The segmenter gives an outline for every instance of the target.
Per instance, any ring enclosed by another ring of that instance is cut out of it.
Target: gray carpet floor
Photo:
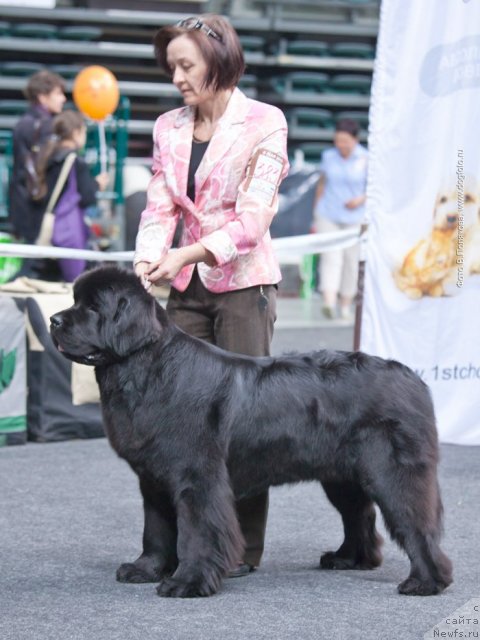
[[[246,578],[226,580],[220,592],[209,599],[175,600],[158,598],[153,585],[126,585],[115,582],[115,570],[121,562],[134,559],[141,548],[142,508],[135,477],[125,463],[117,458],[104,439],[0,448],[0,639],[5,640],[140,640],[156,638],[167,640],[314,639],[415,639],[479,593],[480,487],[479,448],[442,446],[441,482],[446,514],[444,548],[455,564],[455,583],[441,596],[422,598],[396,595],[396,585],[408,574],[408,559],[387,539],[383,566],[371,572],[329,572],[316,569],[320,553],[337,547],[342,539],[340,518],[315,483],[272,489],[264,560],[259,570]]]
[[[316,483],[272,489],[264,559],[259,570],[245,578],[226,580],[219,594],[207,599],[179,600],[158,598],[153,584],[127,585],[115,582],[115,570],[121,562],[134,560],[141,548],[142,508],[136,478],[125,463],[117,458],[104,439],[0,448],[0,640],[326,640],[410,640],[422,638],[427,631],[480,593],[479,556],[480,524],[480,448],[443,446],[440,477],[445,509],[445,536],[443,546],[453,561],[455,582],[443,595],[426,598],[397,596],[396,585],[408,575],[409,564],[404,554],[388,539],[380,519],[380,530],[386,539],[383,566],[371,572],[333,572],[317,570],[320,553],[338,547],[342,540],[341,520]],[[352,328],[332,327],[331,332],[279,330],[274,345],[275,352],[325,346],[350,348]]]

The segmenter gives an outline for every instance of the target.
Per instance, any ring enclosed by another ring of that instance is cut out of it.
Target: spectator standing
[[[25,91],[25,95],[31,105],[26,113],[19,119],[13,131],[13,169],[9,187],[9,218],[16,238],[30,244],[34,243],[39,231],[45,204],[42,200],[34,201],[27,188],[26,156],[35,147],[40,148],[49,138],[52,132],[52,118],[61,112],[66,101],[64,80],[59,76],[45,69],[35,74],[29,79]]]
[[[321,176],[317,188],[314,203],[314,230],[320,233],[337,231],[359,225],[363,222],[365,211],[367,168],[367,150],[358,142],[359,126],[356,121],[349,119],[338,120],[334,137],[334,146],[324,151],[321,164]],[[359,249],[358,244],[348,248],[322,253],[320,260],[320,286],[323,298],[323,313],[329,319],[336,317],[338,297],[340,304],[340,316],[344,319],[350,319],[352,314],[351,306],[357,287]]]

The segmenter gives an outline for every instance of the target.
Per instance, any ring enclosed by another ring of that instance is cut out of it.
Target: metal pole
[[[100,159],[101,173],[105,173],[107,170],[107,149],[105,129],[105,121],[103,120],[98,122],[99,140],[99,153]]]
[[[363,310],[364,290],[366,255],[366,232],[368,228],[368,224],[361,224],[360,243],[360,251],[358,275],[357,290],[355,311],[354,332],[353,347],[354,351],[358,351],[360,348],[361,336],[361,327]]]

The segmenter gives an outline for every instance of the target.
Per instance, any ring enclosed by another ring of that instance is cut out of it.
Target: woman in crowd
[[[182,95],[185,106],[159,116],[154,128],[154,173],[147,193],[147,205],[142,215],[136,243],[135,269],[147,289],[154,283],[172,283],[167,309],[172,320],[188,333],[233,352],[255,356],[269,355],[276,310],[276,286],[281,277],[277,261],[273,253],[269,228],[278,207],[278,188],[288,169],[286,146],[287,126],[282,112],[276,108],[247,98],[236,86],[244,71],[243,52],[236,32],[225,18],[211,14],[188,19],[159,30],[154,41],[157,60]],[[246,544],[243,561],[230,576],[244,576],[258,566],[263,550],[268,501],[267,493],[237,502],[237,512]],[[184,223],[179,249],[169,252],[176,227],[181,218]]]
[[[359,128],[358,123],[350,119],[344,119],[337,122],[334,140],[334,146],[323,153],[321,167],[322,174],[316,192],[314,207],[314,229],[319,233],[336,231],[360,225],[364,218],[365,211],[367,168],[367,150],[358,142]],[[344,319],[351,319],[351,305],[357,289],[358,259],[358,244],[346,249],[326,252],[320,256],[320,286],[323,297],[323,313],[329,319],[336,317],[337,311],[337,299],[340,298],[340,316]]]

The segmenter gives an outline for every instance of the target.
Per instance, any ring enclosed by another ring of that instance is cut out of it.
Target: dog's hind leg
[[[381,509],[386,525],[392,537],[407,554],[411,563],[410,575],[398,587],[399,593],[407,595],[432,595],[440,593],[452,582],[452,564],[448,557],[444,554],[439,545],[442,529],[442,507],[435,469],[419,470],[411,466],[403,469],[397,468],[396,473],[388,472],[381,479],[377,477],[371,486],[372,496]]]
[[[180,488],[175,502],[178,528],[177,551],[179,563],[177,569],[173,575],[162,580],[157,589],[158,595],[165,597],[195,597],[213,595],[218,589],[222,579],[241,560],[243,549],[243,540],[237,518],[226,466],[222,461],[215,473],[197,472],[189,472],[190,481]]]
[[[320,568],[327,569],[372,569],[380,565],[382,561],[381,546],[383,540],[376,530],[375,525],[376,515],[374,505],[372,501],[357,484],[346,482],[323,482],[322,484],[328,498],[340,513],[342,518],[345,538],[342,544],[336,552],[327,552],[320,558]]]
[[[122,564],[117,571],[116,577],[119,582],[135,583],[158,582],[166,575],[172,574],[178,563],[176,555],[176,515],[170,498],[166,493],[156,492],[146,479],[140,478],[140,486],[144,502],[144,519],[143,552],[134,562]]]

